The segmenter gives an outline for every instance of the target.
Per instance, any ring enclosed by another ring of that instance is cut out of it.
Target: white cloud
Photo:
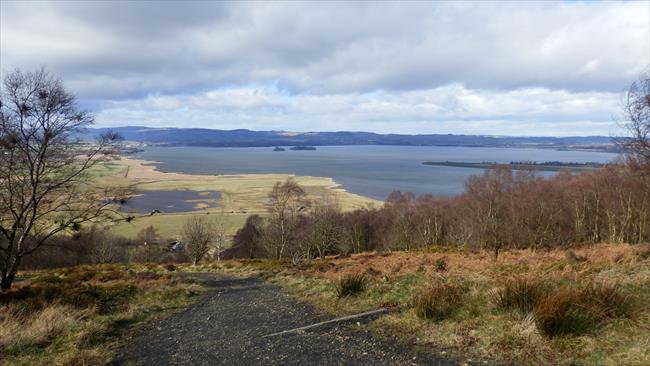
[[[501,134],[505,131],[546,135],[557,133],[566,135],[585,134],[609,134],[612,127],[611,117],[620,109],[617,93],[556,91],[542,88],[498,91],[468,89],[458,84],[434,89],[411,91],[386,91],[362,94],[307,95],[290,96],[275,88],[262,88],[258,87],[216,90],[189,96],[150,96],[146,98],[111,102],[97,117],[101,125],[115,125],[186,126],[227,129],[242,128],[271,130],[278,129],[294,131],[317,130],[359,130],[359,125],[372,131],[414,133],[462,133]]]
[[[483,130],[501,133],[528,129],[529,133],[604,133],[615,125],[611,117],[619,111],[618,96],[650,62],[650,2],[575,3],[551,2],[316,3],[278,2],[223,3],[205,2],[0,2],[0,69],[4,72],[16,67],[31,69],[44,65],[60,76],[79,97],[97,107],[101,124],[149,123],[159,125],[261,128],[265,126],[298,130],[342,129],[402,132],[457,132]]]

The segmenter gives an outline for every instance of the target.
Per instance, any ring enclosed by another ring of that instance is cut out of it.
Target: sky
[[[650,1],[601,2],[551,1],[527,2],[232,2],[76,1],[1,1],[0,6],[0,74],[19,68],[27,72],[42,67],[61,78],[68,89],[76,95],[81,106],[94,112],[97,127],[137,126],[303,131],[368,131],[384,133],[436,133],[552,136],[621,134],[623,96],[627,88],[650,64]]]

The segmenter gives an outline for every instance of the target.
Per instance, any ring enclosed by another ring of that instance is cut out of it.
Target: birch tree
[[[109,218],[110,205],[116,199],[114,190],[93,185],[89,171],[110,153],[119,139],[117,135],[111,133],[100,137],[95,143],[83,143],[77,136],[95,120],[91,114],[78,108],[75,97],[65,89],[61,81],[51,76],[43,70],[24,73],[19,70],[6,74],[0,89],[0,238],[0,286],[4,291],[10,288],[23,258],[39,249],[53,237],[79,228],[82,224]]]

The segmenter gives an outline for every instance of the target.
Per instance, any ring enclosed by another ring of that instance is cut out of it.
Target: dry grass
[[[70,329],[73,324],[77,321],[77,313],[70,306],[56,305],[51,305],[28,315],[17,306],[6,306],[0,309],[0,349],[5,349],[28,344],[41,346],[47,344],[55,337],[65,331]]]
[[[550,291],[551,284],[544,280],[538,278],[526,277],[518,277],[506,281],[503,287],[495,291],[493,296],[493,300],[496,306],[502,309],[511,310],[517,310],[523,314],[531,312],[538,300]]]
[[[577,335],[585,333],[598,325],[601,316],[591,309],[584,306],[582,302],[582,292],[571,287],[567,287],[551,293],[538,301],[534,309],[534,318],[538,329],[547,337],[553,337],[568,334],[573,334]]]
[[[512,250],[504,251],[495,264],[492,253],[481,251],[473,252],[441,249],[441,252],[418,251],[407,252],[405,251],[388,253],[374,252],[355,254],[345,258],[314,259],[309,265],[298,267],[300,274],[323,279],[334,280],[342,275],[372,268],[380,272],[378,276],[391,275],[391,269],[399,267],[401,273],[417,273],[421,266],[427,275],[437,271],[436,262],[443,257],[446,264],[446,272],[451,278],[471,273],[472,277],[497,277],[501,283],[518,274],[532,273],[556,276],[564,272],[580,272],[581,268],[587,270],[602,267],[609,267],[615,264],[633,264],[644,260],[641,253],[650,249],[650,245],[598,244],[571,249],[576,254],[589,260],[576,264],[567,260],[567,251],[562,249],[542,250]],[[650,279],[650,268],[642,274]]]
[[[539,298],[534,307],[534,317],[538,328],[545,336],[552,337],[567,334],[583,334],[593,330],[603,325],[608,321],[615,318],[625,318],[630,316],[634,307],[631,298],[620,286],[615,284],[592,283],[583,288],[579,288],[567,286],[551,292]]]
[[[0,365],[30,365],[37,364],[60,365],[92,365],[103,364],[110,360],[111,354],[118,346],[121,335],[137,324],[187,306],[204,290],[198,285],[184,282],[171,277],[167,269],[157,265],[101,265],[97,266],[83,266],[30,273],[26,274],[31,280],[18,282],[11,291],[0,293]]]
[[[571,248],[572,254],[563,249],[543,250],[504,250],[496,263],[490,253],[440,248],[424,251],[356,254],[349,257],[319,259],[294,266],[273,261],[230,261],[222,263],[213,270],[232,274],[257,275],[283,287],[290,293],[312,303],[323,312],[342,315],[388,306],[402,310],[381,317],[368,326],[380,335],[425,347],[445,355],[455,355],[459,361],[469,358],[511,364],[559,365],[582,364],[607,365],[648,365],[650,361],[650,275],[650,245],[601,244]],[[363,272],[368,280],[364,293],[339,299],[335,290],[338,278]],[[465,291],[448,291],[438,284],[455,284],[461,278]],[[552,336],[554,327],[570,329]],[[441,258],[446,263],[445,270],[439,270]],[[437,319],[434,323],[421,317]],[[586,320],[582,319],[585,313],[590,317]],[[425,309],[432,309],[428,316]]]
[[[414,297],[413,304],[417,315],[422,318],[435,320],[439,321],[449,317],[462,305],[463,298],[468,289],[463,284],[456,282],[447,282],[437,281],[428,285],[417,293]]]
[[[358,294],[364,291],[366,287],[367,281],[365,274],[361,273],[356,274],[351,274],[344,276],[337,281],[336,287],[337,297],[341,298]]]

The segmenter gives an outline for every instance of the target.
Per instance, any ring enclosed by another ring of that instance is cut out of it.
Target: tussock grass
[[[355,274],[351,274],[341,277],[338,281],[336,285],[336,293],[338,298],[341,298],[354,295],[363,292],[366,288],[367,283],[367,279],[364,273],[359,273]]]
[[[507,310],[516,310],[523,314],[530,313],[539,299],[550,291],[551,287],[550,283],[546,281],[530,277],[518,277],[506,281],[503,287],[495,291],[492,296],[494,304],[499,308]]]
[[[550,338],[561,335],[572,334],[578,335],[587,333],[599,327],[609,320],[616,318],[625,318],[631,314],[632,306],[629,295],[625,294],[619,285],[598,283],[591,283],[583,288],[578,288],[567,286],[552,292],[538,300],[534,308],[534,319],[539,330],[546,336]]]
[[[534,317],[537,327],[542,333],[548,337],[554,337],[559,335],[572,334],[582,334],[592,329],[599,324],[599,318],[596,313],[584,307],[581,298],[582,292],[571,287],[567,287],[551,293],[538,301],[534,309]]]
[[[464,297],[468,289],[465,285],[458,282],[447,282],[437,281],[428,285],[417,293],[413,299],[413,306],[418,316],[422,318],[440,321],[450,316],[462,305]]]
[[[582,290],[583,302],[589,307],[593,309],[603,318],[626,318],[631,316],[636,305],[634,297],[624,291],[620,284],[614,283],[604,283],[592,282]]]

